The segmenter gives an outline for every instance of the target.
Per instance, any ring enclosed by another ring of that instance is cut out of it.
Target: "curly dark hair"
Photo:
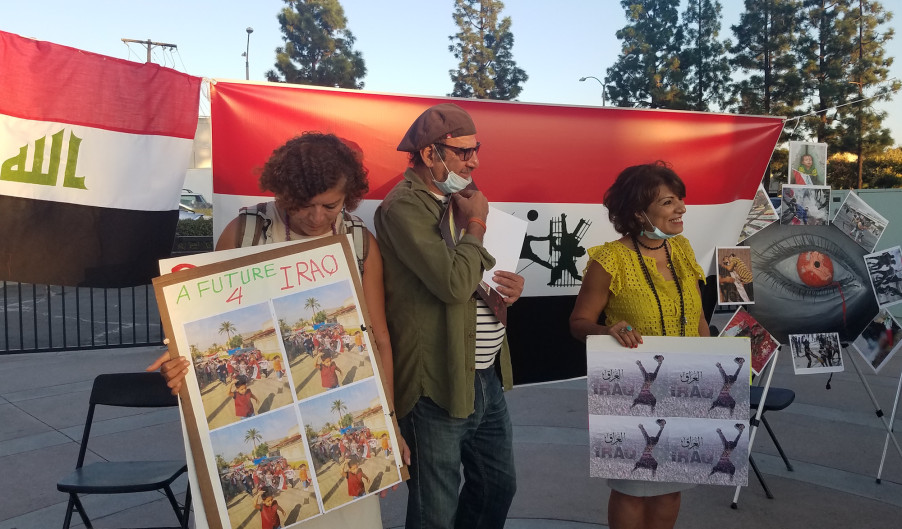
[[[344,205],[346,210],[353,211],[369,189],[366,169],[362,164],[363,155],[356,144],[339,138],[333,134],[325,134],[317,132],[306,132],[289,140],[274,151],[263,167],[259,181],[260,189],[274,193],[284,208],[291,210],[305,205],[314,197],[335,187],[344,181],[345,200]]]
[[[608,210],[608,216],[616,231],[622,235],[637,236],[644,230],[642,219],[637,217],[637,213],[645,212],[655,199],[660,185],[665,185],[681,199],[685,198],[686,193],[684,184],[678,175],[673,171],[668,163],[660,160],[656,162],[628,167],[619,174],[614,183],[605,193],[603,203]]]

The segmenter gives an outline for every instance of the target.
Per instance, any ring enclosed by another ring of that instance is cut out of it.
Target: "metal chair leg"
[[[188,527],[191,510],[192,498],[190,484],[186,489],[186,494],[184,506],[183,511],[184,516],[182,522],[182,529],[187,529]]]
[[[793,468],[769,424],[765,417],[762,413],[761,420],[767,430],[777,449],[788,471],[793,471]]]
[[[762,486],[768,499],[774,499],[774,497],[766,483],[751,454],[749,456],[749,462],[755,473],[758,480]]]
[[[63,525],[63,529],[69,529],[73,511],[77,511],[83,523],[87,529],[93,529],[90,519],[87,516],[83,506],[78,497],[75,493],[70,493]]]

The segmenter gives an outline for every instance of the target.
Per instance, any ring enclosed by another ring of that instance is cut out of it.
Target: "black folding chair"
[[[101,374],[95,378],[90,398],[90,403],[75,471],[57,482],[57,490],[70,494],[63,529],[69,529],[73,510],[77,510],[85,526],[89,529],[93,527],[77,494],[114,494],[143,492],[163,490],[170,502],[178,520],[179,528],[186,529],[189,521],[191,501],[190,486],[186,493],[184,506],[179,505],[171,488],[172,483],[188,469],[185,461],[102,461],[83,466],[96,405],[127,407],[169,407],[178,405],[177,397],[172,395],[161,373],[139,373]]]

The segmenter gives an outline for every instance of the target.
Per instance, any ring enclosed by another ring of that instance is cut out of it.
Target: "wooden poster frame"
[[[222,435],[235,425],[248,425],[276,414],[289,418],[291,409],[298,424],[286,422],[293,429],[296,425],[302,446],[294,448],[306,456],[319,513],[290,524],[283,523],[283,527],[289,527],[357,501],[354,497],[336,506],[325,507],[305,425],[304,410],[316,411],[321,398],[347,394],[378,395],[379,410],[371,407],[366,410],[378,423],[380,410],[392,448],[387,467],[397,469],[397,479],[390,473],[369,496],[408,478],[408,472],[400,458],[398,425],[385,390],[384,370],[377,350],[355,255],[346,235],[337,235],[306,242],[241,249],[236,252],[248,254],[230,258],[228,252],[221,252],[223,259],[209,264],[194,266],[190,257],[182,258],[182,264],[152,280],[165,335],[169,338],[170,358],[192,358],[186,325],[199,326],[198,322],[263,306],[268,310],[280,357],[284,362],[285,381],[279,378],[279,383],[289,384],[289,404],[275,404],[249,418],[231,417],[232,395],[217,407],[232,421],[225,425],[211,426],[195,369],[190,368],[179,394],[189,450],[197,477],[195,496],[199,495],[210,528],[223,529],[233,527],[216,463],[213,435]],[[331,287],[335,289],[348,287],[357,312],[368,359],[373,368],[373,376],[364,375],[336,388],[322,388],[313,397],[297,394],[298,385],[291,376],[291,370],[274,300],[285,299],[317,289]],[[206,263],[212,254],[204,254]]]

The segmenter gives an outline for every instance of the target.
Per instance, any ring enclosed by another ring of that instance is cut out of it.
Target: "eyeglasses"
[[[477,142],[476,146],[471,148],[464,148],[452,146],[444,143],[440,143],[437,145],[441,145],[445,148],[456,154],[461,161],[468,161],[472,158],[474,154],[477,154],[481,146],[481,143]]]

